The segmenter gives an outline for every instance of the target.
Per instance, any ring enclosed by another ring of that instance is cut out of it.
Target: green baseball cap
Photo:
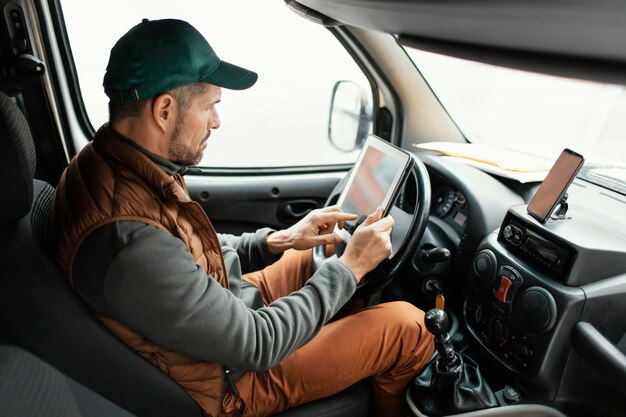
[[[202,81],[221,87],[238,90],[248,88],[255,84],[258,77],[256,73],[221,60],[214,51],[202,34],[187,22],[175,19],[153,20],[143,19],[143,21],[128,31],[112,48],[103,83],[106,95],[112,98],[117,96],[124,102],[132,102],[146,99],[187,84]]]

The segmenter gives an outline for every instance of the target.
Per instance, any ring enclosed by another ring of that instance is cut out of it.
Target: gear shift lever
[[[449,332],[449,320],[447,315],[442,309],[430,309],[425,316],[426,328],[435,336],[435,346],[439,355],[433,359],[415,379],[410,389],[411,398],[423,414],[436,416],[456,414],[486,408],[498,406],[494,393],[483,379],[476,363],[466,356],[455,352]]]
[[[428,311],[425,316],[425,322],[427,330],[435,336],[435,347],[441,358],[441,364],[445,365],[448,368],[453,367],[458,360],[454,350],[450,335],[448,332],[449,328],[449,320],[447,314],[443,310],[434,308]]]

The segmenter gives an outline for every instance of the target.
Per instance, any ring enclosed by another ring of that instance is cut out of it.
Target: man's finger
[[[330,206],[320,209],[320,212],[334,212],[341,211],[341,208],[337,205],[332,205],[334,206]]]
[[[359,217],[355,214],[340,212],[329,212],[327,213],[319,213],[315,221],[322,223],[334,223],[338,221],[353,220]]]
[[[376,222],[381,219],[383,213],[383,209],[380,207],[368,216],[362,224],[362,225],[367,226],[372,224]]]
[[[392,216],[388,215],[374,223],[372,227],[379,231],[386,231],[392,229],[395,224],[395,222]]]
[[[331,244],[335,244],[341,242],[341,237],[334,233],[331,234],[319,235],[311,238],[312,246],[316,246],[324,244],[330,245]]]
[[[318,228],[318,235],[326,235],[333,232],[334,230],[334,225],[330,226],[326,225],[324,225]]]

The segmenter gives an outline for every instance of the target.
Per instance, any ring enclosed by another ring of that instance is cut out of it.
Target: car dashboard
[[[452,185],[438,178],[438,183],[433,186],[431,205],[431,214],[436,217],[442,220],[449,226],[462,236],[466,224],[469,216],[469,209],[464,194]]]
[[[575,393],[599,390],[604,386],[599,375],[612,369],[590,359],[589,339],[581,339],[579,327],[588,322],[605,338],[595,342],[619,346],[626,345],[626,321],[620,319],[626,312],[623,300],[626,293],[626,224],[621,216],[626,200],[620,195],[577,178],[570,188],[569,209],[565,217],[540,223],[527,213],[526,204],[537,187],[510,183],[441,156],[426,153],[419,155],[428,169],[432,186],[430,219],[420,246],[404,276],[397,279],[404,288],[388,291],[412,295],[410,300],[425,310],[435,307],[435,295],[442,290],[446,298],[446,309],[454,319],[455,345],[478,361],[494,390],[514,387],[525,401],[548,404],[570,401]],[[424,252],[436,247],[449,249],[451,256],[434,264],[424,261]],[[624,395],[617,387],[609,397],[607,410],[615,410]],[[571,378],[572,373],[579,376],[581,367],[589,371],[589,379]],[[411,210],[410,199],[405,195],[405,210]],[[597,410],[597,404],[589,405],[589,411]]]

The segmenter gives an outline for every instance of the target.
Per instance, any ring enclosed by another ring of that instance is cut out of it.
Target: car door
[[[193,2],[180,2],[175,5],[144,1],[137,4],[122,17],[102,24],[87,19],[82,1],[62,0],[61,5],[76,72],[87,118],[87,131],[84,136],[89,137],[100,124],[107,122],[106,99],[102,93],[101,82],[110,49],[119,36],[136,24],[151,10],[155,16],[179,18],[191,22],[205,35],[220,58],[254,70],[259,74],[259,81],[251,89],[243,91],[224,90],[218,108],[222,126],[213,132],[201,163],[186,174],[186,181],[192,198],[200,203],[219,232],[239,233],[265,226],[284,228],[296,222],[312,210],[323,206],[332,190],[356,159],[359,149],[341,150],[331,145],[328,139],[331,98],[337,81],[350,81],[362,96],[363,107],[371,111],[375,86],[340,41],[341,33],[307,21],[294,14],[281,2],[256,2],[244,0],[207,5],[202,7]],[[91,12],[104,16],[113,13],[110,1],[91,5]],[[86,137],[74,138],[78,149]]]
[[[191,197],[202,205],[215,228],[222,233],[238,234],[268,226],[276,229],[285,228],[301,219],[311,210],[322,207],[334,187],[346,173],[340,166],[337,171],[323,171],[304,172],[291,168],[287,174],[280,174],[274,169],[261,176],[253,171],[242,175],[230,175],[219,172],[187,176],[186,181]]]

